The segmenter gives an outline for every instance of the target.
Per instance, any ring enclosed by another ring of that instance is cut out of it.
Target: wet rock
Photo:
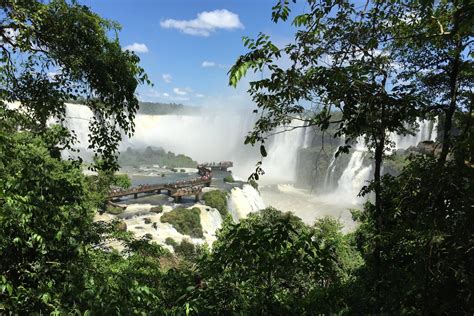
[[[157,205],[159,206],[155,206],[150,209],[150,212],[157,213],[162,213],[163,211],[163,206],[161,205]]]
[[[441,152],[441,148],[442,148],[441,144],[436,142],[430,141],[422,141],[415,147],[413,146],[408,148],[408,151],[415,152],[426,155],[433,155],[438,156]]]
[[[127,224],[123,221],[121,221],[117,223],[115,227],[117,230],[122,231],[127,231]]]

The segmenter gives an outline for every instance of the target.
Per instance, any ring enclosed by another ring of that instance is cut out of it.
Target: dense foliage
[[[227,175],[229,176],[224,177],[223,181],[227,183],[233,183],[234,181],[234,179],[232,175]]]
[[[166,152],[163,148],[157,148],[147,147],[144,149],[133,149],[129,147],[125,151],[120,153],[119,158],[119,163],[123,166],[131,166],[154,165],[158,165],[162,167],[173,168],[185,167],[186,168],[194,168],[197,166],[197,162],[193,160],[189,157],[182,154],[176,154],[170,151]]]
[[[202,199],[205,203],[207,205],[218,210],[222,217],[223,218],[227,217],[228,212],[227,205],[227,201],[228,193],[224,191],[218,190],[211,190],[213,191],[206,192],[202,195]]]
[[[269,69],[270,77],[251,83],[250,92],[263,114],[246,142],[265,142],[268,133],[305,111],[298,101],[322,104],[320,110],[304,118],[307,124],[327,130],[332,123],[334,134],[347,135],[347,142],[340,151],[345,152],[357,136],[364,136],[375,157],[374,180],[360,193],[376,197],[353,215],[361,223],[354,233],[343,233],[337,221],[326,217],[309,226],[291,214],[269,208],[234,223],[228,215],[212,247],[197,247],[185,239],[180,244],[167,240],[176,252],[175,256],[145,237],[139,239],[125,231],[124,222],[93,222],[94,214],[105,209],[105,195],[111,186],[129,187],[128,178],[115,176],[117,146],[122,131],[130,135],[138,103],[134,93],[137,85],[147,80],[134,53],[122,50],[117,39],[106,36],[118,27],[73,1],[1,1],[0,56],[0,314],[80,314],[117,315],[250,314],[264,315],[313,314],[474,314],[473,283],[474,134],[472,108],[472,46],[473,4],[468,1],[369,1],[362,7],[347,1],[307,1],[308,13],[295,17],[293,24],[298,28],[295,42],[280,50],[263,34],[256,40],[245,39],[250,52],[240,58],[230,74],[233,85],[250,69]],[[417,118],[437,115],[442,128],[438,151],[413,155],[398,176],[382,176],[381,170],[390,141],[385,137],[390,131],[409,132]],[[65,100],[81,98],[95,114],[90,129],[98,176],[85,177],[81,160],[61,155],[74,150],[74,134],[61,124],[46,124],[50,118],[65,119]],[[203,237],[199,208],[178,209],[162,214],[161,221],[170,223],[179,231],[193,237]],[[273,21],[287,20],[291,11],[290,1],[278,1],[273,10]],[[225,192],[211,191],[205,201],[225,215]],[[277,59],[286,53],[295,64],[288,69],[281,69]],[[332,108],[338,108],[342,114],[335,123]],[[259,165],[251,184],[263,173]],[[6,103],[20,101],[15,107]],[[262,156],[267,154],[263,143]]]
[[[161,222],[171,224],[177,231],[183,234],[190,236],[194,238],[202,238],[203,236],[200,215],[200,209],[195,207],[193,208],[183,208],[179,207],[165,213],[161,217]]]
[[[39,133],[46,127],[48,119],[53,117],[59,122],[63,122],[66,117],[65,101],[81,97],[85,98],[85,104],[94,114],[89,124],[90,130],[90,146],[101,159],[100,168],[105,169],[117,167],[115,154],[122,132],[131,136],[134,130],[134,118],[139,105],[134,91],[140,83],[149,82],[142,68],[138,66],[139,58],[131,52],[123,51],[117,38],[110,39],[107,33],[116,31],[118,27],[115,23],[103,19],[84,6],[63,0],[56,0],[45,3],[37,0],[25,1],[2,1],[1,8],[0,46],[1,50],[0,100],[4,102],[19,102],[19,108],[29,120],[24,122],[31,130]]]
[[[65,161],[52,157],[48,149],[56,145],[50,141],[58,138],[60,130],[54,129],[46,132],[40,137],[28,132],[17,132],[5,128],[5,122],[10,122],[6,116],[0,115],[3,127],[0,132],[0,172],[2,181],[0,181],[0,229],[2,233],[0,240],[0,306],[8,310],[30,312],[41,310],[48,306],[58,306],[63,299],[81,289],[82,282],[81,269],[85,258],[81,255],[95,239],[91,231],[93,204],[88,201],[85,180],[77,163],[70,161]]]
[[[333,312],[343,308],[341,299],[343,292],[337,293],[338,289],[351,280],[352,271],[360,261],[356,252],[350,248],[349,238],[341,233],[339,224],[334,220],[327,218],[317,222],[313,228],[303,224],[300,219],[288,213],[282,213],[274,209],[270,208],[249,216],[238,224],[234,224],[229,221],[220,231],[218,241],[213,246],[212,251],[203,257],[199,264],[201,275],[206,285],[193,293],[191,302],[196,305],[198,311],[205,314],[219,314],[224,315],[238,313],[257,315],[278,315]]]
[[[361,190],[361,195],[373,195],[362,211],[354,213],[361,224],[356,233],[357,244],[365,263],[357,274],[357,280],[352,284],[354,292],[345,299],[351,311],[361,313],[472,313],[474,306],[472,295],[471,249],[474,245],[472,217],[473,158],[471,149],[474,143],[472,121],[474,65],[472,59],[474,8],[472,1],[367,1],[364,6],[351,1],[319,1],[307,0],[308,11],[293,18],[292,24],[297,28],[294,42],[279,49],[266,34],[260,34],[256,39],[244,38],[244,44],[250,51],[239,58],[230,71],[230,84],[235,86],[248,70],[268,71],[261,79],[250,83],[249,91],[261,115],[245,142],[252,144],[261,143],[262,159],[266,156],[265,141],[278,128],[291,129],[314,126],[337,137],[345,136],[345,145],[339,147],[339,153],[348,152],[354,141],[363,139],[374,158],[373,181]],[[394,145],[388,135],[392,132],[408,134],[417,126],[416,120],[438,117],[440,128],[437,143],[431,144],[432,150],[413,157],[409,162],[387,156]],[[289,1],[280,1],[273,7],[272,21],[288,21],[292,8]],[[399,176],[381,176],[384,166],[403,168]],[[251,179],[257,179],[264,173],[260,161]],[[280,61],[286,57],[292,64],[285,68]],[[304,108],[305,104],[315,106],[314,114]],[[295,120],[301,120],[301,126],[293,126]],[[334,108],[343,116],[335,116]],[[393,158],[386,165],[386,158]]]
[[[170,103],[162,103],[144,102],[140,102],[139,107],[138,114],[155,115],[194,115],[199,114],[199,108],[180,104]]]

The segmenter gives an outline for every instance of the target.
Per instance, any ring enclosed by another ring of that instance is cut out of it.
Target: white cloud
[[[167,83],[171,83],[172,79],[172,76],[169,74],[163,74],[162,77],[163,81]]]
[[[223,64],[219,64],[213,61],[203,61],[201,64],[202,67],[206,68],[210,68],[217,67],[223,69],[227,69],[230,67],[227,65]]]
[[[211,61],[203,61],[201,65],[203,67],[215,67],[216,65],[216,63]]]
[[[133,44],[125,46],[124,49],[125,50],[134,51],[132,52],[141,53],[148,53],[149,51],[148,47],[145,44],[141,43],[133,43]]]
[[[175,94],[180,95],[187,95],[189,91],[190,90],[186,89],[174,88],[173,91]]]
[[[203,94],[199,94],[199,93],[194,96],[198,98],[202,98],[205,96]]]
[[[240,20],[238,15],[223,8],[222,10],[206,11],[199,13],[195,19],[189,20],[182,20],[168,19],[160,22],[161,27],[166,28],[172,28],[177,29],[186,34],[198,36],[203,36],[207,37],[218,29],[230,30],[244,27]]]
[[[169,97],[171,96],[167,93],[163,93],[163,96],[165,97]]]

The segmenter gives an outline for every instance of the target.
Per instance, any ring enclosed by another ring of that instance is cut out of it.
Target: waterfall
[[[268,175],[262,180],[268,180],[274,183],[279,183],[294,182],[296,174],[297,160],[298,151],[304,146],[305,138],[305,130],[308,128],[297,128],[293,130],[282,132],[280,132],[288,128],[288,126],[276,132],[278,133],[271,139],[271,144],[268,149],[268,157],[263,162],[263,168]],[[291,126],[293,127],[298,126],[297,122],[293,121]]]
[[[259,159],[258,148],[244,145],[245,136],[253,127],[255,116],[248,110],[221,111],[223,109],[203,109],[199,115],[149,115],[137,114],[135,120],[135,132],[132,138],[124,137],[119,150],[124,150],[128,147],[141,148],[148,146],[161,147],[172,152],[186,155],[199,162],[233,160],[234,164],[233,172],[238,177],[246,179],[254,170],[255,164]],[[267,145],[268,157],[263,160],[263,168],[266,172],[266,176],[261,180],[274,183],[279,182],[287,183],[295,180],[298,150],[311,142],[310,128],[297,128],[291,131],[277,134],[270,138]],[[89,122],[93,115],[89,108],[83,105],[66,104],[66,123],[77,135],[79,148],[86,150],[88,146]],[[298,126],[299,121],[291,122],[291,127]],[[286,126],[282,130],[290,127]]]
[[[216,239],[216,231],[221,228],[223,221],[222,217],[217,209],[211,208],[200,204],[196,204],[192,207],[196,207],[200,209],[200,216],[201,224],[203,231],[204,238],[210,246]]]
[[[437,137],[437,119],[433,120],[426,120],[416,119],[416,125],[418,126],[414,135],[401,135],[394,133],[390,133],[389,137],[395,144],[395,150],[402,149],[407,149],[413,146],[417,146],[419,142],[429,140],[435,141]]]
[[[226,160],[233,160],[235,166],[233,170],[235,176],[244,179],[255,169],[254,165],[259,159],[258,149],[243,144],[246,135],[252,128],[256,118],[247,110],[230,112],[217,109],[205,109],[198,115],[147,115],[137,114],[135,121],[136,128],[135,135],[131,138],[125,137],[120,147],[122,151],[129,147],[141,147],[152,146],[161,147],[167,150],[187,155],[200,162]],[[313,136],[312,129],[307,127],[279,133],[270,138],[267,143],[268,156],[263,161],[263,168],[267,174],[261,180],[265,183],[293,183],[296,177],[297,157],[300,149],[311,146]],[[342,194],[355,196],[366,180],[370,179],[371,167],[365,158],[367,149],[361,136],[354,145],[354,149],[339,179],[335,179],[338,169],[338,162],[333,155],[326,172],[324,182],[326,188],[335,187],[334,191]],[[93,113],[83,105],[67,104],[66,115],[68,119],[67,123],[75,132],[79,141],[79,147],[87,149],[88,141],[88,125]],[[436,139],[436,129],[437,121],[417,120],[417,134],[404,136],[393,134],[388,135],[395,143],[397,149],[405,149],[411,146],[416,146],[420,141]],[[245,188],[240,191],[236,192],[234,200],[239,200],[239,195],[251,200],[256,198],[249,190]],[[234,212],[247,212],[235,205]],[[291,121],[291,127],[298,126],[299,121]],[[286,126],[276,132],[281,131],[290,127]]]
[[[368,179],[370,179],[372,169],[372,165],[366,166],[364,164],[364,160],[368,153],[363,151],[356,150],[352,153],[349,161],[347,166],[344,170],[341,176],[338,181],[337,186],[336,192],[340,195],[347,199],[355,200],[359,192]]]
[[[303,148],[307,148],[311,147],[311,146],[313,139],[313,131],[311,127],[307,125],[305,128],[304,136],[303,147]]]
[[[233,171],[242,178],[246,178],[254,169],[254,165],[258,160],[259,155],[257,148],[244,145],[244,140],[247,133],[252,129],[255,119],[254,115],[247,110],[224,111],[208,109],[199,115],[149,115],[137,114],[135,118],[135,132],[132,138],[124,136],[120,146],[121,152],[128,147],[137,148],[144,148],[148,146],[160,147],[178,154],[184,154],[199,162],[234,160],[234,167]],[[87,151],[88,145],[89,123],[93,115],[89,108],[83,105],[73,104],[66,104],[66,125],[77,134],[78,146],[82,151]]]
[[[326,172],[324,184],[326,189],[331,188],[332,188],[334,179],[334,175],[336,164],[336,154],[338,150],[338,148],[337,147],[334,153],[333,152],[332,158]]]
[[[333,193],[346,199],[351,199],[356,203],[359,199],[356,197],[360,190],[372,176],[372,165],[365,163],[368,152],[368,150],[362,137],[359,137],[355,145],[355,150],[351,153],[349,161],[337,182],[337,186]],[[395,142],[395,149],[406,149],[412,146],[416,146],[419,142],[427,140],[436,140],[437,134],[437,120],[433,121],[425,120],[417,120],[418,129],[414,135],[398,135],[390,132],[389,137]],[[332,176],[334,172],[336,164],[335,158],[333,157],[326,172],[325,183],[326,188],[331,188],[332,182]]]
[[[66,119],[65,123],[67,127],[75,133],[78,142],[77,145],[80,149],[87,149],[89,144],[88,133],[89,135],[89,122],[93,119],[93,114],[91,110],[87,107],[83,105],[76,104],[66,103],[65,113]]]
[[[261,197],[259,192],[250,185],[245,184],[242,189],[238,188],[233,188],[228,199],[227,203],[229,211],[233,218],[234,222],[239,222],[240,219],[245,218],[252,212],[257,212],[260,210],[265,208],[265,205]]]
[[[129,146],[140,147],[153,146],[162,147],[166,150],[187,155],[198,161],[210,161],[229,160],[236,156],[236,153],[245,152],[245,148],[242,148],[245,135],[251,128],[252,121],[246,119],[248,117],[235,115],[231,121],[227,115],[217,115],[210,115],[195,116],[185,115],[137,115],[135,122],[136,128],[134,136],[130,139],[126,138],[123,143],[123,147]]]

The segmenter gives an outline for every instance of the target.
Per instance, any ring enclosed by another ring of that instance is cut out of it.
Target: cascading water
[[[242,178],[246,178],[253,171],[255,162],[259,160],[257,149],[244,145],[245,134],[252,128],[255,118],[246,111],[223,112],[208,110],[199,115],[147,115],[137,114],[135,120],[135,134],[132,138],[124,137],[119,150],[124,150],[128,147],[141,148],[148,146],[161,147],[172,152],[186,155],[200,162],[231,160],[235,162],[234,172]],[[89,123],[92,117],[92,112],[85,105],[66,104],[66,124],[77,134],[78,146],[81,150],[86,151],[88,146]]]
[[[362,187],[370,177],[372,169],[372,165],[364,165],[364,161],[368,153],[363,151],[356,150],[352,153],[348,164],[338,181],[336,191],[337,195],[350,200],[357,203],[357,196],[359,192]]]
[[[326,189],[331,188],[333,187],[334,183],[334,174],[336,166],[336,154],[338,150],[338,147],[333,154],[327,170],[326,172],[324,184]]]
[[[247,152],[243,145],[244,136],[251,128],[253,122],[243,115],[235,115],[231,121],[227,115],[212,114],[207,115],[137,115],[136,120],[136,128],[134,136],[129,139],[125,139],[123,143],[123,147],[129,146],[138,147],[154,146],[161,147],[167,150],[187,155],[200,162],[211,161],[229,160],[240,153]]]
[[[82,149],[87,149],[89,142],[88,136],[89,132],[89,123],[94,115],[89,108],[83,105],[73,104],[67,103],[65,115],[66,115],[66,124],[69,129],[73,130],[76,135],[78,142],[78,147]]]
[[[305,131],[303,144],[303,148],[307,148],[311,147],[311,146],[313,139],[314,135],[313,134],[313,129],[310,127],[312,126],[306,126]]]
[[[246,184],[241,188],[233,188],[227,202],[230,214],[232,215],[234,222],[239,222],[239,219],[246,218],[249,213],[258,211],[265,208],[265,205],[258,191],[250,185]]]
[[[178,153],[187,155],[200,162],[224,160],[233,160],[235,166],[233,170],[236,176],[245,179],[254,169],[255,162],[259,160],[258,149],[243,145],[244,137],[252,128],[256,118],[248,110],[231,112],[224,112],[218,109],[208,109],[197,115],[136,115],[136,131],[134,137],[124,139],[121,146],[122,151],[129,146],[134,147],[156,146]],[[371,176],[372,168],[363,139],[358,139],[350,156],[341,161],[348,161],[345,167],[338,166],[339,159],[332,158],[325,174],[324,185],[331,193],[325,194],[331,202],[348,205],[361,202],[356,197],[360,189]],[[292,183],[295,179],[298,153],[300,149],[311,147],[314,139],[314,129],[310,128],[299,128],[283,133],[278,133],[269,139],[267,143],[268,156],[263,161],[263,169],[267,172],[262,181],[270,183]],[[265,205],[258,192],[250,186],[244,185],[243,189],[233,189],[228,202],[230,211],[235,221],[265,207]],[[67,109],[68,124],[76,133],[82,147],[87,148],[88,125],[93,113],[88,108],[80,105],[68,104]],[[436,139],[436,122],[420,121],[418,132],[413,136],[388,135],[393,139],[397,149],[403,149],[417,145],[419,141]],[[203,219],[211,223],[216,219]],[[291,126],[297,126],[297,122],[292,122]]]
[[[413,146],[417,146],[419,142],[428,140],[435,141],[437,137],[437,120],[432,121],[430,120],[425,120],[417,119],[416,124],[418,125],[417,132],[413,135],[399,135],[394,133],[390,133],[389,137],[395,144],[395,150],[402,149],[406,149]]]
[[[237,177],[246,179],[253,170],[259,156],[257,149],[243,144],[245,136],[252,128],[255,118],[247,111],[224,112],[207,110],[199,115],[144,115],[138,114],[135,119],[135,132],[132,138],[124,137],[121,147],[122,151],[129,147],[143,147],[150,146],[161,147],[172,152],[184,154],[199,162],[233,160],[235,166],[233,170]],[[264,161],[263,167],[267,174],[262,181],[277,183],[281,182],[286,183],[294,181],[296,168],[298,150],[304,146],[306,133],[302,127],[291,131],[274,135],[269,141],[268,151],[269,155]],[[66,113],[68,126],[75,131],[79,142],[78,146],[84,150],[88,148],[88,126],[93,114],[86,106],[74,104],[67,104]],[[298,126],[296,120],[291,126]]]
[[[292,130],[284,132],[281,132],[275,135],[271,141],[271,144],[268,150],[268,156],[263,163],[263,168],[268,175],[263,180],[275,183],[280,183],[293,182],[295,179],[298,150],[304,146],[305,136],[305,128],[297,128]],[[298,126],[296,121],[292,123],[293,127]]]
[[[358,200],[357,195],[362,187],[371,177],[372,166],[370,161],[366,159],[368,154],[367,149],[362,137],[358,137],[355,148],[351,155],[348,163],[337,182],[337,186],[334,191],[334,193],[347,199],[351,199],[356,203]],[[437,134],[437,120],[433,121],[423,120],[417,120],[418,129],[415,135],[398,135],[392,132],[389,136],[395,144],[395,149],[407,149],[412,146],[416,146],[419,142],[427,140],[436,140]],[[334,158],[329,165],[326,174],[326,179],[325,184],[328,188],[331,184],[331,175],[334,171],[336,162]]]

